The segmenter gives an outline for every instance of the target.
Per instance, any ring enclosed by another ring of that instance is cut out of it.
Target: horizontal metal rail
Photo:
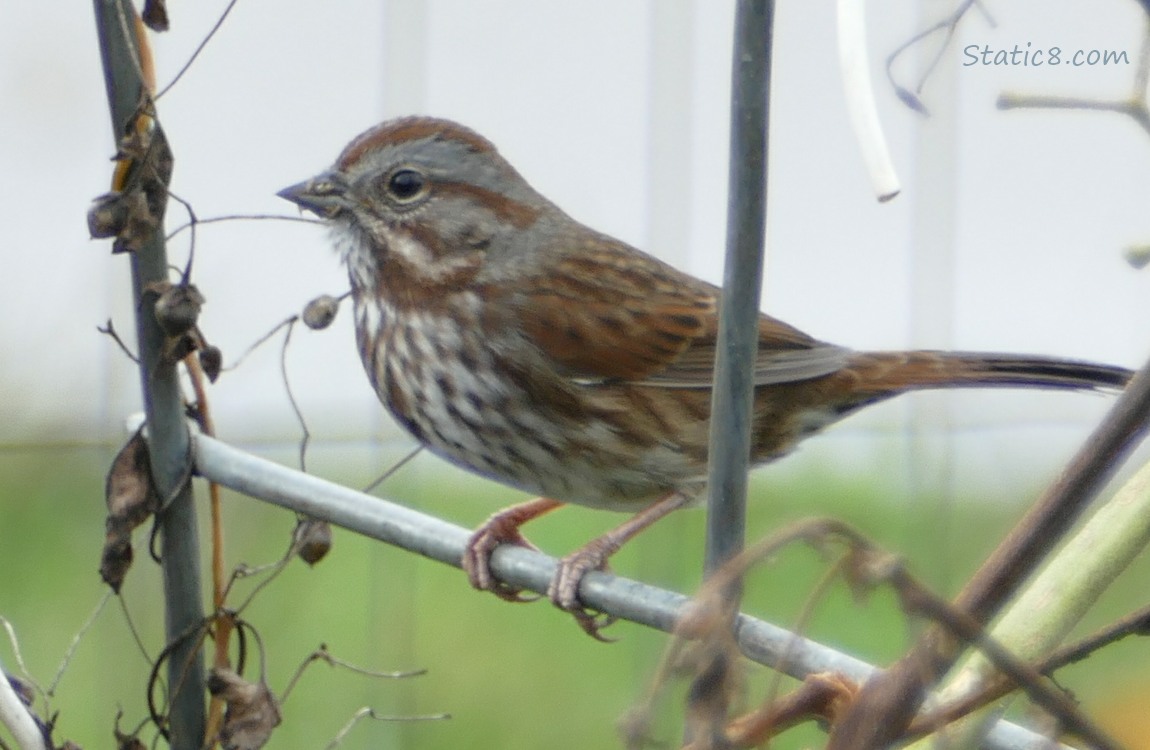
[[[470,530],[414,510],[260,458],[197,432],[193,437],[198,473],[203,477],[248,496],[330,522],[347,529],[458,568]],[[831,671],[862,683],[877,669],[862,661],[743,613],[736,626],[736,639],[743,654],[751,660],[801,679],[811,674]],[[591,572],[580,587],[580,599],[591,608],[613,616],[671,633],[680,612],[690,601],[690,597],[603,572]],[[533,550],[505,545],[493,553],[490,567],[499,579],[519,588],[544,594],[559,564],[555,559]],[[1035,747],[1068,749],[1017,725],[1000,720],[983,745],[991,750],[1027,750]]]

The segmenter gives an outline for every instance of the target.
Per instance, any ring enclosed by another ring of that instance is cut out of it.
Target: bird
[[[358,350],[371,386],[396,421],[431,453],[472,472],[539,497],[492,514],[471,536],[461,562],[473,587],[519,601],[523,592],[497,580],[488,566],[491,552],[503,543],[532,547],[520,532],[522,524],[567,504],[631,513],[629,520],[561,559],[547,596],[596,638],[602,619],[579,603],[578,587],[587,571],[605,568],[608,558],[638,532],[700,497],[705,485],[720,289],[572,218],[530,185],[486,137],[457,122],[428,116],[409,116],[382,122],[353,139],[328,169],[277,194],[323,220],[349,275]],[[763,312],[758,319],[749,461],[756,466],[784,457],[803,440],[867,406],[913,390],[989,387],[1079,390],[1121,389],[1133,374],[1125,368],[1046,356],[948,351],[858,351],[819,340]]]

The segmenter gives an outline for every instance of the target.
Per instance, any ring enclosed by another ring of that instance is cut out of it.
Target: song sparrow
[[[699,495],[706,472],[709,417],[719,289],[572,219],[531,187],[485,138],[459,124],[439,119],[412,117],[385,122],[352,140],[330,170],[278,193],[329,222],[334,243],[349,268],[359,351],[375,392],[401,425],[431,451],[471,471],[541,497],[495,514],[473,534],[463,563],[473,585],[512,599],[519,594],[492,579],[487,557],[502,542],[525,544],[518,526],[565,503],[638,513],[626,523],[564,559],[548,595],[594,635],[597,623],[577,602],[579,580],[644,527]],[[1000,354],[932,352],[857,352],[816,340],[782,322],[761,314],[755,374],[752,462],[759,465],[788,453],[801,440],[866,405],[915,389],[993,386],[1080,389],[1123,386],[1131,374],[1121,368],[1050,358]]]

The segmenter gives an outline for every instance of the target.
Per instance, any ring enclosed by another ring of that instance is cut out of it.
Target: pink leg
[[[549,587],[548,596],[555,605],[573,614],[579,624],[587,634],[600,640],[608,640],[599,635],[599,630],[609,624],[610,620],[604,621],[584,608],[578,601],[578,589],[583,577],[590,571],[603,569],[609,557],[640,532],[670,513],[690,503],[694,496],[677,490],[661,498],[614,529],[595,539],[560,561],[559,568]]]
[[[522,596],[522,592],[495,579],[490,570],[489,563],[490,555],[500,544],[508,543],[533,549],[537,549],[518,532],[520,526],[563,505],[563,503],[547,498],[540,497],[496,512],[477,528],[470,538],[461,561],[462,566],[468,576],[470,584],[476,589],[489,591],[508,601],[527,601],[531,599]]]

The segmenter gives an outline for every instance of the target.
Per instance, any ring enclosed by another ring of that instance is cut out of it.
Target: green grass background
[[[542,602],[516,606],[470,590],[461,572],[337,529],[333,553],[314,569],[296,562],[259,595],[244,617],[258,630],[266,646],[269,684],[279,693],[304,657],[323,642],[340,658],[377,671],[426,668],[427,675],[401,680],[373,679],[321,664],[313,665],[284,705],[284,720],[269,748],[322,748],[360,706],[399,716],[448,712],[451,720],[434,722],[363,722],[350,732],[343,748],[619,748],[615,720],[643,694],[667,638],[638,626],[619,622],[608,631],[619,642],[604,645],[583,636],[569,619]],[[0,449],[0,613],[13,624],[32,676],[46,687],[79,628],[105,591],[96,573],[103,536],[103,476],[115,448]],[[758,538],[797,518],[821,514],[841,518],[903,556],[922,579],[951,594],[1025,508],[1006,497],[1034,497],[1038,484],[974,503],[907,497],[880,480],[846,477],[815,468],[794,473],[759,472],[753,482],[748,538]],[[50,704],[58,714],[57,739],[70,738],[87,748],[109,747],[115,712],[123,710],[122,726],[131,727],[145,716],[144,687],[150,664],[134,644],[118,601],[112,601],[82,639]],[[1132,747],[1150,747],[1121,723],[1126,713],[1145,721],[1150,685],[1145,641],[1134,637],[1059,675],[1059,680]],[[904,619],[888,591],[857,602],[840,585],[818,607],[807,634],[873,662],[886,663],[905,650],[918,626]],[[495,485],[471,479],[424,455],[386,484],[380,493],[469,527],[518,497]],[[643,535],[614,558],[615,572],[688,593],[698,585],[704,518],[700,510],[680,512]],[[793,622],[826,563],[812,549],[795,547],[751,575],[745,610],[784,626]],[[269,563],[283,553],[295,520],[291,514],[225,491],[228,565]],[[143,551],[147,534],[137,532],[137,558],[122,598],[153,659],[162,645],[162,602],[158,571]],[[552,555],[565,553],[621,520],[619,515],[573,508],[531,524],[529,537]],[[309,467],[316,473],[362,487],[392,453],[336,446],[313,450]],[[1102,605],[1080,629],[1084,632],[1145,602],[1149,570],[1144,560],[1104,597]],[[671,748],[682,730],[682,689],[679,685],[659,707],[655,734]],[[773,748],[821,747],[823,734],[809,726],[787,733]],[[766,670],[749,665],[748,702],[762,698]],[[6,646],[0,652],[9,672],[17,667]],[[197,501],[205,505],[206,487],[197,484]],[[250,592],[252,581],[240,582],[237,594]],[[272,457],[291,464],[287,448]]]

